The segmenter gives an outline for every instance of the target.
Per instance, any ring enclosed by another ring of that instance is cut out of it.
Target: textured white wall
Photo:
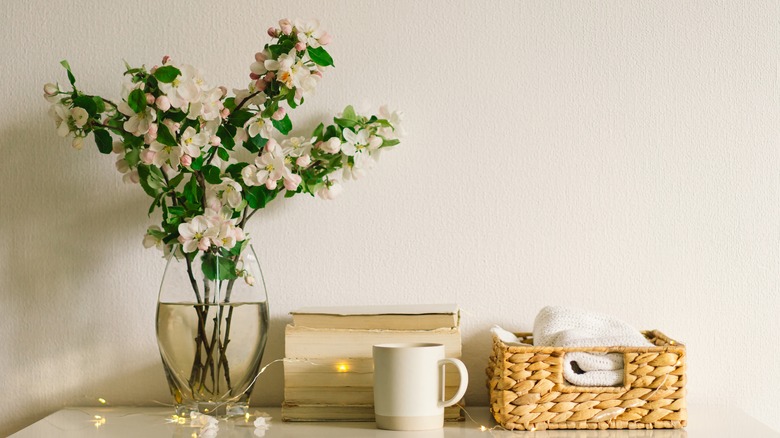
[[[645,2],[416,1],[376,2],[52,1],[5,1],[1,25],[2,101],[0,108],[0,313],[2,345],[0,356],[0,435],[7,434],[66,405],[94,404],[98,396],[120,405],[170,401],[154,337],[155,295],[164,265],[155,252],[142,249],[148,200],[139,188],[122,184],[111,159],[91,149],[77,152],[56,135],[40,92],[43,82],[66,79],[58,61],[68,58],[83,88],[108,96],[118,96],[123,59],[152,66],[164,53],[201,67],[212,84],[244,86],[249,62],[265,41],[265,29],[280,17],[319,17],[335,37],[331,49],[337,66],[294,119],[301,131],[348,104],[391,104],[406,111],[408,136],[365,180],[348,185],[342,197],[333,203],[303,198],[275,204],[249,225],[266,271],[274,325],[265,361],[282,357],[283,331],[290,310],[303,305],[340,303],[459,302],[464,310],[464,352],[472,376],[468,403],[485,404],[484,369],[489,349],[488,329],[493,323],[528,330],[535,314],[545,304],[569,304],[620,315],[640,328],[658,328],[689,345],[689,402],[737,406],[780,430],[780,359],[775,338],[780,331],[778,167],[778,2]],[[259,383],[253,400],[259,404],[278,404],[282,397],[281,367],[274,365]]]

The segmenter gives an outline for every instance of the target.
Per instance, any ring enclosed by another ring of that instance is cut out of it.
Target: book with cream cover
[[[441,328],[450,328],[459,326],[459,310],[457,304],[421,304],[413,305],[348,306],[308,307],[291,312],[294,325],[315,328],[368,329],[401,330],[429,330]]]

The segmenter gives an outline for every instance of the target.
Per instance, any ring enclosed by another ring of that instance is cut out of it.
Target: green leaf
[[[244,147],[251,152],[257,153],[264,147],[268,140],[264,138],[259,135],[249,138],[249,141],[244,142]]]
[[[286,100],[289,106],[293,109],[295,109],[298,105],[299,104],[295,102],[295,93],[289,93],[286,98]],[[301,103],[303,103],[303,98],[301,98]]]
[[[222,180],[220,176],[221,171],[218,167],[211,165],[207,165],[202,168],[202,171],[206,181],[213,185],[221,184]]]
[[[357,115],[354,109],[351,105],[348,105],[344,110],[342,113],[342,118],[348,120],[357,121],[358,119]]]
[[[321,142],[324,129],[324,124],[320,123],[314,131],[312,135],[312,137],[318,138],[316,139]]]
[[[338,127],[334,125],[331,125],[326,128],[325,133],[323,137],[323,141],[326,141],[333,137],[340,138],[340,131]]]
[[[170,132],[170,131],[166,125],[162,123],[158,123],[158,131],[156,140],[160,143],[166,146],[177,146],[176,140]]]
[[[128,97],[127,102],[130,107],[135,113],[139,113],[145,110],[147,105],[145,93],[139,88],[137,88],[132,91]]]
[[[307,51],[312,61],[321,66],[334,66],[333,60],[329,53],[322,47],[313,48],[309,47]]]
[[[198,158],[194,159],[190,167],[191,169],[196,171],[201,169],[205,161],[205,156],[201,154]]]
[[[113,147],[112,145],[113,141],[111,136],[106,129],[97,129],[93,132],[95,139],[95,141],[100,152],[104,154],[108,154],[112,152]]]
[[[272,120],[272,123],[275,128],[284,135],[287,135],[292,129],[292,123],[288,115],[284,115],[286,116],[281,120]]]
[[[193,204],[198,204],[201,200],[202,191],[194,175],[193,175],[184,187],[183,193],[187,201]]]
[[[201,267],[206,278],[212,280],[228,280],[237,278],[236,265],[234,261],[227,257],[217,256],[209,252],[205,252],[202,257]]]
[[[264,186],[253,186],[247,188],[245,197],[250,208],[254,209],[263,208],[271,201],[275,198],[278,192],[269,190]]]
[[[228,97],[230,98],[226,98],[223,102],[224,107],[229,109],[231,112],[236,106],[235,97]]]
[[[68,78],[71,85],[75,87],[75,83],[76,81],[74,76],[71,71],[71,68],[67,60],[63,60],[59,63],[66,69]]]
[[[237,126],[243,126],[252,116],[253,118],[253,113],[245,110],[239,110],[230,114],[228,118],[231,123]]]
[[[125,161],[127,162],[129,166],[133,167],[137,166],[140,160],[140,149],[135,149],[135,148],[128,151],[125,155]]]
[[[234,180],[238,179],[241,174],[243,168],[249,165],[249,163],[243,162],[239,162],[230,165],[226,167],[225,173],[231,176]]]
[[[224,124],[217,129],[217,135],[221,141],[221,146],[229,150],[233,150],[235,146],[235,142],[234,137],[236,129],[232,126],[226,127]],[[233,131],[232,135],[230,131]]]
[[[153,173],[152,169],[157,169],[158,173],[160,171],[154,166],[147,165],[143,164],[139,164],[137,168],[139,175],[139,182],[143,189],[149,196],[153,197],[157,197],[160,192],[159,188],[155,181],[155,176]]]
[[[80,107],[87,111],[90,117],[95,117],[97,114],[97,106],[94,100],[89,96],[83,95],[76,97],[73,101],[74,106]]]
[[[400,143],[401,142],[397,139],[383,139],[383,142],[381,147],[385,147],[394,146]]]
[[[153,75],[159,82],[166,83],[171,83],[182,73],[179,69],[173,66],[164,66],[156,69]]]
[[[175,190],[175,189],[183,179],[185,174],[184,173],[180,173],[174,177],[169,181],[168,188],[170,190]]]
[[[105,103],[103,99],[101,97],[97,96],[92,96],[93,101],[95,102],[96,108],[96,112],[99,114],[105,112]]]
[[[221,147],[217,149],[217,155],[224,161],[228,161],[230,158],[229,154],[226,149],[225,149]]]
[[[334,118],[334,122],[340,126],[344,128],[351,128],[355,127],[358,123],[357,121],[344,118]]]

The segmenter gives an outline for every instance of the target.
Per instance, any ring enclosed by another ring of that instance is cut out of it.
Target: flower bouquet
[[[196,68],[164,56],[160,65],[151,68],[127,66],[120,99],[115,101],[81,91],[69,64],[62,60],[70,85],[70,90],[51,83],[44,85],[44,96],[52,105],[49,112],[60,136],[71,136],[73,147],[80,150],[91,133],[100,153],[117,155],[116,167],[126,182],[138,184],[152,200],[148,213],[161,212],[161,224],[149,227],[143,240],[143,246],[160,248],[169,262],[160,292],[157,320],[158,341],[168,380],[179,411],[243,413],[255,379],[266,340],[268,313],[263,282],[255,283],[260,271],[245,228],[248,219],[278,197],[289,198],[303,193],[331,200],[342,191],[341,181],[358,178],[377,161],[382,150],[399,144],[401,114],[381,108],[376,115],[361,115],[349,105],[327,125],[321,123],[307,136],[289,136],[294,127],[289,114],[310,96],[334,62],[325,47],[332,39],[315,20],[283,20],[267,31],[272,41],[256,54],[249,68],[250,84],[229,94],[226,87],[211,87]]]

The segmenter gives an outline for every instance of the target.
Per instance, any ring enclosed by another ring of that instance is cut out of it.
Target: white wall
[[[545,304],[567,304],[618,314],[640,328],[658,328],[689,346],[689,402],[736,406],[780,430],[780,355],[777,350],[780,261],[778,243],[778,2],[648,2],[414,1],[376,2],[52,1],[5,1],[1,25],[2,101],[0,108],[0,313],[2,345],[0,356],[0,435],[8,434],[62,407],[93,404],[99,396],[114,404],[146,405],[169,399],[154,337],[154,305],[164,262],[140,245],[149,201],[139,188],[122,184],[113,168],[113,160],[92,149],[77,152],[56,135],[41,94],[43,82],[66,79],[58,61],[68,58],[83,88],[107,96],[118,96],[124,60],[153,65],[165,54],[202,67],[210,83],[243,87],[253,54],[266,42],[265,29],[281,17],[319,17],[335,37],[331,48],[337,66],[294,119],[301,131],[348,104],[390,104],[405,110],[409,135],[365,180],[349,185],[341,198],[333,203],[303,198],[275,204],[249,225],[265,268],[272,305],[273,329],[265,360],[281,357],[287,312],[302,305],[340,303],[459,302],[464,310],[464,352],[472,376],[468,404],[486,404],[483,372],[489,348],[488,328],[496,322],[517,330],[529,329],[535,313]],[[258,386],[253,400],[261,405],[281,402],[281,367],[274,365]]]

